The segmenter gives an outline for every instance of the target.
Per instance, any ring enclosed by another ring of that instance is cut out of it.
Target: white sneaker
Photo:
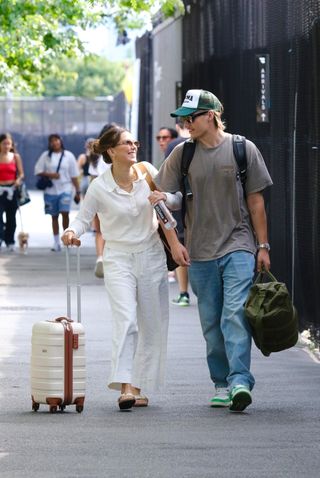
[[[215,393],[214,397],[210,400],[210,403],[211,407],[228,407],[231,405],[230,392],[228,387],[215,387]]]
[[[15,247],[14,244],[11,244],[7,245],[7,251],[9,252],[13,252],[15,251]]]
[[[61,247],[59,243],[54,243],[53,248],[52,246],[51,251],[56,252],[57,252],[61,251]]]
[[[103,262],[102,260],[98,260],[96,263],[95,267],[95,271],[94,272],[96,277],[99,278],[104,278]]]

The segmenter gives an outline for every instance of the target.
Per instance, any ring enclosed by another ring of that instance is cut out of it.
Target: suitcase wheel
[[[80,413],[82,412],[84,407],[82,406],[84,405],[76,405],[76,410],[79,414]]]
[[[56,413],[57,411],[57,406],[53,405],[50,405],[49,409],[50,413]]]
[[[33,401],[32,406],[32,410],[36,412],[40,409],[39,408],[40,404],[36,402]]]

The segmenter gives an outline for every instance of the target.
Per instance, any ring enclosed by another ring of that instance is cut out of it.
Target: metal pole
[[[295,248],[296,226],[296,209],[295,205],[296,199],[296,137],[297,115],[297,107],[298,93],[296,90],[295,94],[294,105],[294,117],[293,140],[292,167],[292,213],[291,211],[292,217],[292,243],[291,247],[292,247],[291,253],[292,261],[292,272],[291,285],[292,301],[294,302],[295,291],[294,286],[295,288]]]

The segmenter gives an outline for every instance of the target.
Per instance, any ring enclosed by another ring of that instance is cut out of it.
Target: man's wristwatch
[[[270,249],[270,244],[268,243],[260,243],[262,244],[258,244],[257,248],[258,250],[262,249],[266,249],[269,253]]]

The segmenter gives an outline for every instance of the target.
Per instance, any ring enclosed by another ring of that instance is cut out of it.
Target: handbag
[[[268,271],[264,271],[259,273],[249,292],[244,308],[246,317],[252,329],[252,334],[255,344],[261,351],[263,355],[268,356],[273,352],[278,352],[293,347],[297,342],[299,333],[298,330],[298,315],[285,284],[280,282]],[[269,280],[269,282],[263,282],[265,275]]]
[[[36,188],[40,190],[44,190],[48,188],[53,186],[53,183],[51,179],[46,176],[40,176],[37,180],[36,184]]]
[[[31,200],[29,193],[26,186],[24,182],[21,185],[16,188],[17,194],[17,201],[19,206],[22,206],[30,202]]]
[[[178,265],[174,260],[171,253],[170,247],[160,224],[159,224],[158,228],[158,232],[161,240],[163,244],[166,255],[166,261],[168,270],[171,271],[175,270],[178,266]],[[156,185],[154,183],[150,174],[146,168],[142,163],[139,163],[135,165],[138,167],[142,173],[146,174],[146,180],[149,186],[151,191],[155,190],[156,189]]]
[[[45,176],[39,176],[39,177],[36,182],[36,188],[40,190],[44,190],[53,186],[53,182],[52,181],[49,177]],[[64,151],[62,151],[56,171],[56,173],[58,173],[60,168],[62,159],[64,154]]]

